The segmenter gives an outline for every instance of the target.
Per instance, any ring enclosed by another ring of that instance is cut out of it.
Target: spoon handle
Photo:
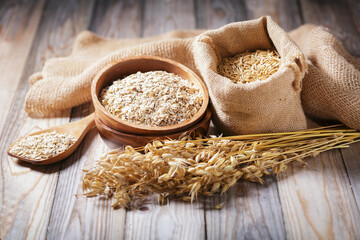
[[[68,123],[68,124],[62,125],[55,127],[55,129],[57,128],[62,130],[60,131],[64,131],[64,126],[66,126],[66,128],[65,132],[68,133],[76,138],[78,138],[82,139],[91,128],[95,126],[95,123],[94,112],[86,117],[80,120]]]
[[[78,121],[78,123],[84,125],[93,127],[95,125],[95,121],[94,116],[95,113],[93,113],[84,118]]]
[[[81,135],[86,135],[86,134],[91,128],[95,126],[95,119],[94,117],[95,113],[93,113],[88,116],[76,122],[76,125],[79,126],[78,129],[81,133]]]

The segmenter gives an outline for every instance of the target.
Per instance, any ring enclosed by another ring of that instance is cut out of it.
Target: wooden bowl
[[[92,98],[96,114],[101,121],[103,123],[110,128],[125,133],[140,135],[146,134],[151,135],[160,135],[174,133],[187,129],[201,120],[205,114],[209,101],[209,95],[205,84],[193,71],[181,64],[171,60],[163,58],[151,56],[139,56],[135,57],[128,57],[112,63],[103,69],[94,77],[91,88]],[[157,70],[161,70],[176,74],[194,83],[201,91],[203,98],[203,104],[197,113],[191,118],[180,123],[168,126],[150,126],[135,124],[122,120],[118,117],[108,112],[100,102],[99,97],[102,89],[112,84],[113,81],[123,78],[138,71],[142,72],[155,71]]]
[[[205,136],[208,131],[211,117],[211,110],[208,108],[203,118],[196,124],[189,128],[175,133],[160,135],[138,135],[121,132],[117,130],[111,128],[104,124],[99,117],[95,113],[95,122],[98,129],[101,135],[105,138],[118,145],[130,145],[134,147],[138,147],[146,145],[149,142],[155,140],[162,140],[170,138],[175,139],[177,138],[186,131],[191,132],[200,133]]]

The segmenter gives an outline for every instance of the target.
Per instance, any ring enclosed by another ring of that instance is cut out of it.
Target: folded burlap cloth
[[[327,29],[310,25],[305,25],[287,34],[269,17],[263,17],[255,20],[232,23],[218,29],[212,30],[173,31],[159,36],[140,39],[105,39],[87,31],[80,33],[77,37],[70,56],[47,60],[41,72],[33,74],[29,79],[31,87],[26,97],[26,112],[32,117],[47,116],[52,112],[70,108],[91,101],[90,88],[91,82],[96,73],[106,65],[124,57],[136,55],[153,55],[172,59],[189,67],[204,80],[209,90],[214,122],[217,128],[226,134],[235,134],[299,130],[306,128],[306,121],[304,112],[314,119],[338,120],[353,128],[360,129],[360,61],[349,55]],[[281,68],[267,80],[245,84],[235,84],[230,80],[219,75],[216,69],[221,57],[228,57],[242,52],[275,48],[281,56]],[[305,74],[309,64],[309,71]],[[307,62],[303,54],[307,57]]]

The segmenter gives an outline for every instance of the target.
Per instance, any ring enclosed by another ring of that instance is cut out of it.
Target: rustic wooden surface
[[[54,114],[48,119],[31,119],[24,112],[24,97],[29,86],[27,79],[33,72],[40,71],[46,59],[68,55],[76,34],[87,29],[106,37],[129,38],[150,36],[176,29],[215,28],[230,22],[256,18],[265,15],[270,15],[285,29],[289,31],[304,23],[320,24],[330,28],[344,44],[346,49],[355,56],[360,57],[360,5],[357,0],[339,1],[291,0],[287,1],[273,0],[262,1],[258,0],[221,0],[187,1],[135,0],[131,1],[75,0],[58,1],[54,0],[9,0],[0,2],[0,108],[1,149],[0,196],[0,239],[196,239],[360,239],[360,144],[355,144],[351,148],[324,153],[314,159],[307,159],[308,167],[292,166],[283,175],[266,178],[264,185],[241,182],[226,194],[201,200],[191,205],[179,202],[172,202],[165,206],[159,206],[151,200],[139,209],[128,210],[111,210],[109,201],[99,198],[85,198],[81,191],[82,169],[90,166],[109,149],[95,129],[90,132],[78,150],[63,162],[49,166],[35,166],[17,161],[7,156],[6,149],[18,137],[31,131],[77,120],[89,114],[93,109],[89,103],[64,112]],[[222,210],[214,210],[214,206],[224,202]]]

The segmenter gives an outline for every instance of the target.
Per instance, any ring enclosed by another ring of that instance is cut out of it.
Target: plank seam
[[[304,24],[305,23],[304,19],[302,6],[301,1],[302,0],[296,0],[296,4],[298,11],[299,16],[300,18],[301,24]]]
[[[276,185],[276,190],[279,204],[280,204],[281,213],[282,219],[282,223],[284,231],[285,237],[284,235],[284,239],[288,239],[287,236],[287,234],[285,222],[285,217],[284,215],[282,203],[280,194],[278,182],[279,182],[277,178],[278,177],[274,177],[274,179],[276,182],[275,187]]]
[[[139,37],[142,38],[144,37],[145,25],[144,21],[145,17],[145,0],[140,0],[140,19],[141,17],[140,26],[140,32]]]
[[[205,233],[204,237],[205,235],[205,240],[206,240],[208,239],[207,228],[206,211],[207,213],[206,208],[206,202],[204,198],[205,197],[202,197],[204,213],[203,215],[204,219],[204,229]]]
[[[341,155],[342,162],[344,166],[344,169],[346,173],[347,181],[350,187],[352,195],[356,203],[356,205],[359,211],[360,211],[360,206],[359,206],[360,204],[357,200],[356,195],[352,186],[352,181],[351,183],[350,177],[346,163],[342,152],[341,149],[338,149],[339,153],[340,151],[340,157]]]
[[[196,29],[203,28],[204,25],[203,20],[203,15],[201,11],[199,10],[204,8],[202,8],[202,1],[194,1],[193,3],[193,7],[195,15],[195,27]]]

